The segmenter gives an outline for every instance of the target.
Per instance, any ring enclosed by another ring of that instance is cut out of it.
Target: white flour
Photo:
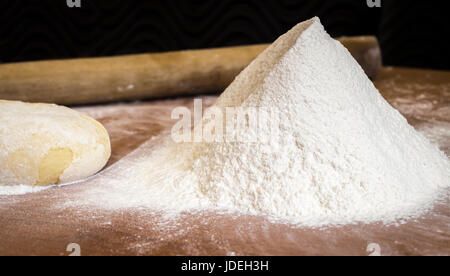
[[[385,101],[347,50],[327,34],[318,20],[314,19],[296,27],[277,41],[274,45],[245,70],[218,100],[217,106],[266,107],[277,107],[285,118],[278,130],[283,139],[277,143],[214,143],[195,145],[193,171],[198,180],[201,193],[215,206],[291,219],[309,224],[336,223],[349,223],[353,221],[365,221],[388,220],[415,212],[430,203],[438,196],[440,189],[450,184],[450,165],[446,156],[411,127],[402,116]],[[243,134],[251,137],[253,129],[242,129]]]
[[[40,186],[35,187],[26,185],[17,185],[13,186],[0,186],[0,195],[4,196],[21,195],[29,193],[39,192],[44,190],[48,188],[44,187],[38,187]]]
[[[215,106],[223,110],[227,107],[248,107],[271,108],[283,119],[275,128],[264,125],[258,130],[259,142],[183,143],[169,146],[150,157],[141,152],[141,161],[127,173],[131,176],[111,183],[111,179],[102,181],[103,185],[86,197],[95,201],[102,197],[102,204],[112,207],[146,206],[164,210],[185,211],[193,209],[210,208],[262,215],[310,226],[382,221],[387,222],[417,214],[429,208],[450,183],[450,166],[447,157],[408,124],[404,118],[385,101],[347,50],[326,33],[317,18],[299,25],[279,39],[247,68],[220,97]],[[244,127],[237,130],[244,138],[253,136],[256,129]],[[272,117],[259,117],[262,122],[271,123]],[[272,140],[275,131],[281,139]]]
[[[217,101],[216,107],[247,107],[270,108],[284,118],[280,125],[261,127],[258,136],[263,142],[184,143],[175,145],[171,144],[156,153],[141,151],[123,160],[91,183],[92,187],[81,194],[84,203],[110,208],[146,207],[177,212],[195,209],[221,209],[266,216],[304,225],[315,226],[379,221],[388,222],[419,214],[431,206],[450,184],[450,165],[446,156],[407,123],[403,116],[385,101],[347,50],[326,33],[318,19],[312,19],[297,26],[279,39],[242,72]],[[243,137],[253,137],[255,129],[243,127],[238,130]],[[258,120],[271,124],[271,117],[263,117]],[[281,139],[272,140],[275,131]]]

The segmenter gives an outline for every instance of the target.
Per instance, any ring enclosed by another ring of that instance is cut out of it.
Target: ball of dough
[[[61,106],[46,104],[34,104],[12,101],[0,101],[0,185],[21,185],[42,186],[72,182],[94,175],[105,166],[111,155],[110,139],[108,133],[100,123],[89,117],[71,109]]]

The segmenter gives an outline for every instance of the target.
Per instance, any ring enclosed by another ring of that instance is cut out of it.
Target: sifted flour
[[[247,142],[214,142],[170,144],[150,158],[144,156],[129,173],[130,177],[117,180],[113,186],[110,179],[103,183],[110,191],[90,191],[91,195],[101,193],[102,203],[114,207],[146,206],[164,210],[184,211],[194,209],[210,208],[250,213],[310,226],[382,221],[387,222],[422,213],[441,195],[445,195],[450,180],[450,166],[447,157],[408,124],[405,118],[385,101],[347,50],[327,34],[318,19],[314,18],[298,25],[281,37],[244,70],[219,98],[214,108],[224,110],[228,107],[248,108],[253,107],[270,109],[272,113],[260,113],[258,129],[244,125],[235,129]],[[248,142],[256,132],[257,142]],[[205,116],[201,128],[211,120]],[[278,124],[273,124],[273,118],[281,118]]]
[[[312,224],[347,223],[354,221],[367,221],[386,220],[416,212],[438,197],[440,189],[450,184],[450,167],[447,157],[412,128],[402,116],[385,101],[347,50],[326,33],[318,19],[313,19],[297,26],[279,39],[241,74],[221,96],[215,105],[221,108],[229,106],[250,107],[275,107],[283,119],[276,130],[281,138],[271,143],[206,143],[194,145],[192,169],[202,194],[215,206],[226,208],[232,207],[241,211],[291,219],[300,222]],[[252,136],[254,129],[244,128],[238,130],[245,136]],[[275,135],[269,127],[266,133],[259,130],[258,135]]]

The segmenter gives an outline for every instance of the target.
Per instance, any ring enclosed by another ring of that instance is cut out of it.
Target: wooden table
[[[420,218],[390,226],[379,224],[357,225],[319,229],[298,228],[270,222],[260,217],[230,215],[206,213],[201,215],[182,214],[178,221],[165,221],[161,214],[148,209],[136,208],[118,211],[83,206],[62,208],[58,207],[66,200],[75,200],[84,190],[95,188],[89,182],[51,189],[39,193],[20,196],[0,196],[0,255],[69,255],[66,249],[70,243],[80,244],[82,255],[368,255],[368,245],[374,243],[379,245],[382,255],[450,255],[450,210],[448,195],[430,212]],[[424,133],[450,156],[450,72],[386,67],[382,70],[375,83],[387,100],[404,114],[412,125]],[[172,108],[182,105],[193,107],[192,98],[153,101],[82,107],[77,108],[104,123],[111,136],[113,153],[108,166],[112,169],[115,163],[147,141],[147,146],[158,145],[163,137],[168,134],[174,122],[170,118]],[[217,96],[206,96],[204,103],[211,105]]]

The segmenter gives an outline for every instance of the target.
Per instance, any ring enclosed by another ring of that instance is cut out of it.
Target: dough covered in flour
[[[111,155],[111,150],[109,136],[106,130],[100,123],[89,117],[78,112],[65,107],[47,104],[34,104],[12,101],[0,101],[0,185],[4,186],[19,185],[43,186],[76,181],[90,176],[98,172],[105,166]]]

